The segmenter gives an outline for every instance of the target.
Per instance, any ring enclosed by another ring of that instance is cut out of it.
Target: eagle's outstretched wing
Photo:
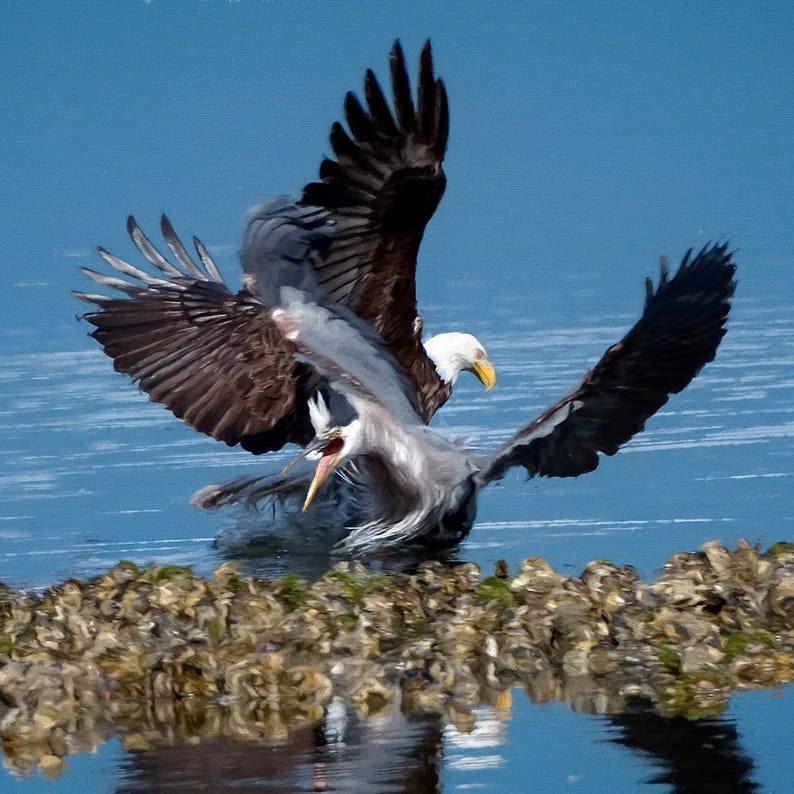
[[[575,476],[596,469],[600,454],[612,455],[635,434],[643,430],[646,420],[667,402],[669,396],[684,389],[706,363],[712,360],[725,331],[725,324],[735,286],[733,277],[735,268],[726,244],[705,247],[691,260],[691,249],[685,256],[675,276],[670,279],[663,261],[659,284],[654,291],[650,278],[646,282],[647,294],[644,311],[640,319],[621,341],[611,347],[574,390],[542,413],[508,441],[487,460],[480,479],[485,483],[501,478],[511,466],[524,466],[529,476]]]
[[[266,307],[247,287],[234,294],[227,287],[203,244],[194,238],[200,265],[192,260],[166,217],[162,216],[162,233],[177,263],[168,262],[143,233],[131,216],[127,228],[136,247],[160,274],[152,275],[98,248],[106,263],[130,280],[82,269],[84,273],[102,286],[115,289],[128,297],[117,297],[81,292],[74,293],[82,300],[99,308],[84,317],[97,328],[91,333],[113,360],[115,369],[129,376],[152,400],[163,404],[190,426],[228,444],[241,446],[257,454],[280,448],[289,441],[305,443],[313,437],[303,385],[307,377],[305,366],[295,360],[293,345],[278,328]]]

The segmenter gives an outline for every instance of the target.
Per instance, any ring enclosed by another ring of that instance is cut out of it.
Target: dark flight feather
[[[410,378],[418,393],[426,421],[448,399],[451,389],[440,380],[421,343],[422,322],[417,312],[415,274],[417,253],[426,227],[444,192],[446,181],[442,166],[449,126],[447,99],[442,81],[434,79],[431,47],[428,41],[421,51],[416,102],[414,106],[403,50],[396,41],[389,58],[393,105],[392,111],[373,72],[368,69],[364,82],[365,109],[353,93],[346,94],[344,106],[349,133],[337,122],[331,127],[330,142],[335,158],[322,161],[318,181],[306,185],[299,203],[304,207],[318,207],[327,211],[329,224],[324,252],[310,252],[319,285],[327,290],[330,298],[348,307],[377,330]]]
[[[684,389],[706,363],[714,359],[717,348],[725,332],[725,324],[735,287],[732,257],[725,244],[705,247],[693,258],[688,251],[675,276],[669,279],[666,263],[662,262],[660,279],[656,289],[646,284],[646,300],[643,315],[621,341],[610,347],[574,390],[542,413],[514,436],[493,455],[481,478],[483,483],[499,479],[512,466],[524,466],[529,476],[575,476],[596,469],[600,454],[613,455],[633,436],[643,430],[646,420],[663,406],[671,395]]]
[[[99,248],[99,253],[108,264],[134,281],[83,270],[92,280],[127,295],[126,299],[76,292],[77,297],[100,308],[85,317],[96,329],[91,333],[112,359],[116,370],[129,376],[154,402],[160,402],[190,426],[228,444],[238,444],[256,454],[278,449],[288,442],[305,443],[314,435],[308,416],[305,366],[294,359],[294,347],[278,330],[267,309],[247,287],[235,294],[228,290],[203,244],[195,240],[200,266],[193,261],[164,215],[161,224],[164,237],[179,266],[169,263],[143,233],[131,216],[127,228],[137,248],[168,279],[156,278]]]

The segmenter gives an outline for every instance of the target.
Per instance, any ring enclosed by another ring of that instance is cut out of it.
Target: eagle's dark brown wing
[[[397,41],[390,54],[393,113],[372,71],[366,73],[364,88],[365,108],[352,92],[345,96],[345,111],[349,134],[338,121],[332,127],[330,139],[335,159],[325,159],[320,166],[320,180],[306,185],[299,204],[326,210],[332,231],[312,258],[320,284],[334,301],[347,306],[376,329],[415,385],[427,420],[449,396],[449,389],[440,380],[421,343],[421,320],[417,313],[415,275],[416,257],[425,227],[444,193],[446,178],[441,166],[446,147],[449,122],[446,91],[441,80],[434,77],[430,42],[421,51],[416,107],[413,99],[402,50]]]
[[[690,262],[691,250],[687,252],[675,276],[669,280],[664,262],[659,283],[655,291],[649,279],[646,283],[647,295],[643,315],[623,339],[609,349],[576,389],[545,411],[514,436],[491,458],[482,475],[483,482],[499,479],[511,466],[524,466],[529,476],[575,476],[596,469],[600,454],[612,455],[635,434],[643,430],[646,420],[667,402],[669,395],[680,392],[714,356],[725,331],[724,327],[735,286],[733,278],[735,267],[725,244],[703,248]]]
[[[97,328],[91,333],[113,360],[115,369],[129,376],[152,400],[163,404],[188,425],[230,445],[238,444],[256,454],[278,449],[288,442],[306,443],[313,435],[302,385],[306,376],[305,367],[295,361],[293,344],[282,335],[267,309],[248,288],[234,294],[228,290],[203,244],[193,238],[201,266],[191,259],[166,217],[162,218],[162,233],[178,265],[171,264],[149,241],[131,216],[127,228],[136,247],[162,275],[155,276],[131,265],[99,248],[102,258],[130,281],[84,269],[84,273],[101,285],[123,292],[127,298],[76,292],[77,297],[99,308],[84,317]]]

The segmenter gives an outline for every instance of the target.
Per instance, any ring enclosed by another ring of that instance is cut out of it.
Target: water
[[[285,744],[272,745],[223,741],[161,747],[148,752],[124,751],[115,739],[99,746],[95,754],[71,756],[65,774],[54,783],[39,776],[22,781],[6,778],[3,789],[31,793],[76,790],[128,792],[228,791],[279,794],[322,791],[420,794],[441,791],[498,791],[520,794],[530,789],[545,794],[563,791],[688,791],[711,794],[789,791],[790,760],[788,732],[782,727],[792,707],[792,691],[747,693],[734,699],[722,719],[693,722],[665,720],[646,710],[610,717],[575,713],[565,704],[536,704],[518,691],[509,710],[485,706],[477,710],[477,727],[466,734],[433,719],[408,721],[394,712],[362,723],[332,705],[324,726],[294,732]]]
[[[435,720],[410,721],[395,713],[367,722],[335,705],[322,726],[297,732],[284,746],[249,745],[213,740],[199,747],[179,743],[147,752],[123,750],[110,731],[96,758],[72,757],[58,785],[71,792],[82,775],[103,777],[102,791],[176,791],[202,784],[208,791],[431,791],[486,790],[498,778],[500,790],[522,792],[528,775],[538,779],[535,790],[637,791],[657,779],[671,790],[725,791],[725,775],[744,775],[740,791],[773,790],[782,749],[768,738],[789,724],[792,693],[789,688],[776,697],[764,692],[736,697],[723,719],[701,724],[669,723],[650,713],[607,717],[578,714],[567,704],[538,705],[517,689],[510,705],[481,707],[473,734]],[[674,398],[624,450],[593,473],[577,479],[524,481],[516,475],[482,492],[478,522],[458,554],[490,571],[498,558],[512,563],[538,553],[558,569],[577,574],[589,559],[600,558],[637,565],[644,577],[652,576],[671,552],[693,549],[712,537],[730,544],[739,536],[761,544],[794,539],[791,481],[794,471],[794,421],[788,396],[794,377],[794,319],[778,298],[745,300],[740,290],[727,335],[717,358],[684,393]],[[233,513],[207,514],[191,510],[186,502],[194,489],[248,468],[279,466],[199,437],[114,374],[105,358],[75,323],[45,353],[34,326],[20,332],[0,371],[2,478],[0,482],[0,581],[36,588],[72,575],[89,576],[122,559],[191,565],[206,573],[225,558],[213,543],[218,532],[244,531],[246,522]],[[487,449],[560,394],[632,321],[628,315],[587,316],[565,328],[536,318],[527,329],[523,311],[498,298],[493,320],[474,329],[486,343],[499,374],[498,389],[486,395],[475,381],[464,382],[438,420],[442,432],[473,439]],[[292,571],[312,577],[326,568],[330,560],[282,543],[240,560],[244,570],[266,576]],[[455,325],[457,314],[437,305],[431,309],[440,325]],[[722,770],[710,790],[703,781],[702,769]],[[35,791],[36,781],[6,780]],[[768,728],[758,742],[758,724]],[[682,788],[694,779],[701,788]]]
[[[641,307],[641,279],[654,271],[654,257],[728,235],[739,246],[740,282],[728,332],[715,362],[650,421],[645,432],[593,473],[573,480],[523,480],[517,472],[481,494],[477,524],[458,554],[490,571],[497,560],[539,555],[563,572],[578,573],[591,558],[631,564],[651,578],[672,552],[697,549],[705,540],[794,541],[794,349],[791,139],[794,121],[790,74],[794,24],[771,4],[674,11],[665,5],[617,6],[608,14],[594,6],[540,4],[522,16],[510,4],[462,7],[452,19],[445,4],[400,4],[399,15],[385,6],[305,5],[308,22],[288,4],[202,4],[190,13],[154,2],[116,6],[85,1],[55,15],[50,6],[27,4],[4,12],[11,35],[2,53],[6,111],[2,133],[5,189],[0,202],[4,289],[0,370],[0,582],[38,589],[66,577],[93,575],[122,558],[192,565],[203,574],[225,559],[214,538],[249,529],[235,514],[196,513],[186,503],[197,487],[283,462],[290,452],[258,460],[197,435],[117,376],[75,316],[81,307],[66,292],[81,287],[77,266],[97,267],[94,243],[132,257],[123,219],[132,210],[147,230],[166,209],[181,232],[200,234],[233,282],[242,211],[264,195],[297,189],[312,176],[345,89],[358,83],[364,66],[382,67],[393,36],[400,34],[410,59],[429,34],[451,95],[453,118],[447,195],[423,245],[419,290],[429,333],[458,328],[480,336],[498,372],[497,388],[487,395],[469,378],[436,421],[437,429],[487,450],[565,392],[634,321]],[[671,723],[641,709],[618,717],[581,713],[567,703],[541,703],[517,689],[509,703],[482,704],[470,734],[433,719],[416,722],[393,712],[365,722],[334,703],[321,726],[294,733],[284,745],[179,742],[148,751],[126,749],[111,730],[94,752],[73,755],[57,782],[0,771],[2,791],[444,791],[693,791],[788,792],[792,689],[736,695],[721,720]],[[279,541],[265,554],[240,559],[244,570],[266,576],[291,571],[310,576],[326,568],[329,559]]]
[[[752,300],[740,289],[727,335],[714,362],[683,393],[672,398],[642,433],[590,475],[573,479],[524,481],[518,472],[481,493],[478,523],[460,553],[489,569],[497,559],[517,560],[538,553],[559,569],[577,573],[589,559],[604,558],[635,565],[648,578],[673,551],[693,549],[709,538],[731,543],[740,537],[766,545],[789,536],[794,512],[791,501],[794,412],[789,401],[794,370],[794,321],[782,299]],[[218,534],[250,534],[252,518],[232,512],[211,514],[194,511],[187,505],[191,494],[201,486],[247,471],[277,470],[292,454],[289,450],[260,459],[202,437],[153,404],[115,372],[91,340],[82,336],[88,325],[72,321],[54,345],[73,335],[69,349],[32,352],[42,344],[34,329],[17,326],[16,351],[6,357],[0,374],[2,406],[0,500],[0,579],[19,586],[41,586],[65,576],[96,574],[120,559],[188,564],[205,573],[224,559],[212,542]],[[440,431],[489,450],[573,386],[579,377],[634,322],[631,314],[572,317],[563,328],[537,314],[528,324],[523,309],[496,295],[498,310],[474,329],[487,346],[500,378],[496,391],[486,394],[472,378],[461,380],[455,396],[435,420]],[[297,547],[275,556],[246,559],[243,567],[263,576],[293,570],[311,576],[327,568],[328,558],[315,559]],[[438,328],[460,325],[457,309],[428,306]]]

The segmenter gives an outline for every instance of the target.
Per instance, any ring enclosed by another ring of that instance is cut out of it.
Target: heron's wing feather
[[[297,357],[321,377],[333,389],[344,396],[362,420],[367,421],[375,412],[385,421],[396,422],[402,425],[421,424],[419,404],[414,390],[394,357],[374,330],[349,310],[336,304],[319,305],[306,298],[306,293],[284,287],[281,294],[280,307],[273,316],[281,332],[294,345]]]
[[[329,220],[329,213],[322,209],[297,205],[285,195],[263,202],[253,207],[249,214],[240,251],[240,259],[244,271],[253,277],[251,286],[266,305],[276,305],[279,300],[279,291],[283,286],[291,287],[313,294],[318,301],[326,296],[326,291],[318,284],[314,263],[320,260],[329,247],[334,225]]]
[[[642,430],[647,419],[666,403],[670,394],[679,393],[714,356],[725,331],[725,324],[735,286],[733,275],[736,269],[726,245],[705,246],[692,260],[691,251],[686,254],[675,276],[669,279],[664,261],[657,289],[647,280],[647,297],[642,317],[622,340],[610,348],[573,391],[542,413],[514,436],[490,458],[482,474],[484,483],[501,478],[509,467],[525,466],[528,476],[575,476],[593,470],[599,463],[599,454],[612,455],[634,435]]]
[[[316,250],[314,260],[318,281],[333,301],[346,305],[376,329],[410,377],[420,397],[426,419],[449,397],[421,343],[421,319],[417,316],[415,275],[416,257],[425,228],[444,193],[446,178],[441,166],[446,147],[449,126],[447,96],[442,80],[434,78],[430,44],[426,43],[421,53],[416,106],[413,101],[402,49],[397,41],[390,54],[393,113],[373,72],[368,70],[364,84],[365,106],[350,92],[345,98],[345,111],[349,132],[336,122],[329,137],[335,158],[322,161],[319,181],[306,185],[299,204],[325,210],[332,229],[323,247]]]
[[[244,501],[254,505],[268,498],[285,499],[299,496],[304,499],[313,475],[309,472],[291,473],[289,477],[268,475],[244,475],[224,483],[207,485],[195,492],[191,498],[191,506],[199,508],[214,510],[236,503]]]
[[[77,297],[99,308],[84,317],[97,328],[91,333],[113,360],[115,369],[129,376],[152,400],[161,403],[194,428],[230,445],[239,444],[257,454],[279,448],[289,441],[304,443],[312,437],[305,397],[301,389],[305,368],[294,359],[294,348],[274,323],[269,310],[247,288],[233,295],[225,285],[204,246],[196,244],[200,265],[193,262],[165,216],[162,222],[163,235],[178,264],[168,262],[130,218],[127,228],[138,250],[163,276],[154,276],[100,249],[102,258],[130,281],[84,270],[96,282],[126,294],[127,298],[76,292]]]

